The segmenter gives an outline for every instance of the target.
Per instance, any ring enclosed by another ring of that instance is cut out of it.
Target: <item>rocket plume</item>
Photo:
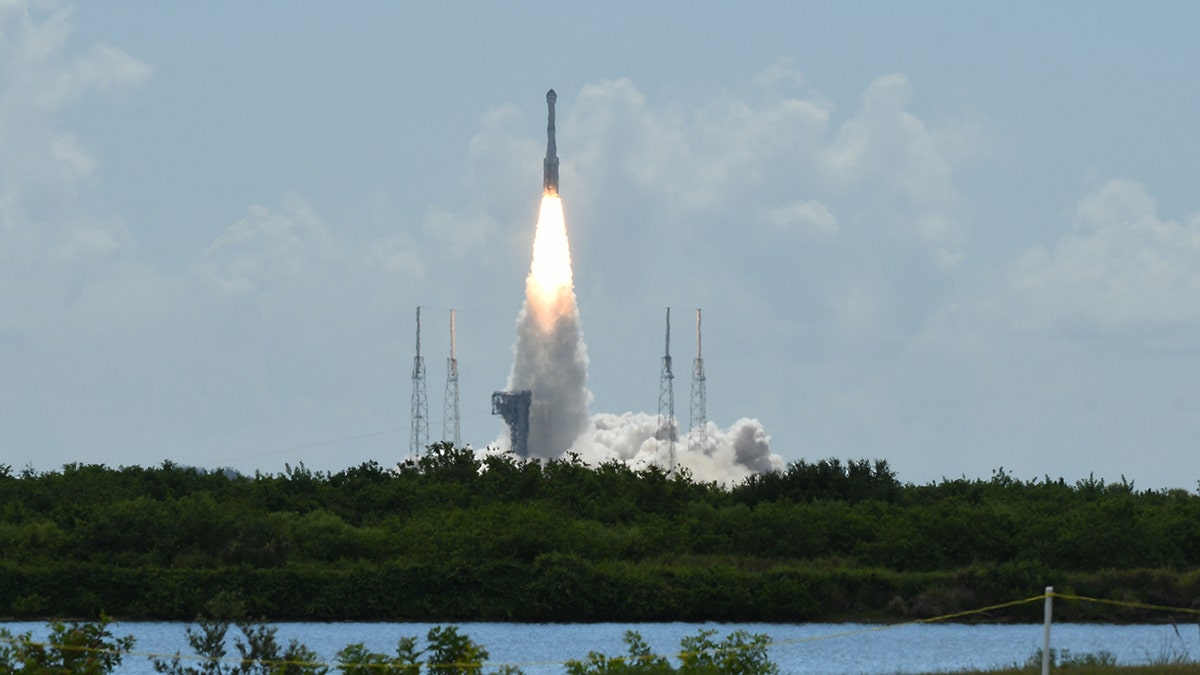
[[[534,241],[531,270],[526,282],[526,297],[529,308],[537,324],[544,333],[551,332],[559,319],[577,312],[575,302],[569,245],[563,212],[561,198],[547,192],[543,197]]]
[[[543,195],[534,242],[532,263],[526,282],[525,302],[518,316],[513,368],[508,383],[508,390],[529,390],[532,394],[529,420],[528,450],[530,455],[547,458],[557,457],[566,452],[589,426],[588,406],[592,397],[586,387],[587,357],[573,285],[570,252],[561,199],[548,188]]]
[[[523,306],[518,316],[514,361],[507,385],[508,392],[531,392],[525,449],[530,456],[552,460],[571,450],[590,463],[618,461],[637,467],[656,463],[659,417],[640,413],[588,416],[591,395],[586,386],[588,361],[573,284],[570,250],[559,187],[559,163],[555,138],[555,91],[549,90],[546,97],[548,109],[547,150],[543,164],[544,186]],[[770,451],[769,437],[756,419],[740,419],[727,430],[705,426],[700,451],[680,453],[678,464],[702,480],[733,482],[755,472],[782,470],[784,461]],[[498,447],[504,447],[505,437],[498,438]]]

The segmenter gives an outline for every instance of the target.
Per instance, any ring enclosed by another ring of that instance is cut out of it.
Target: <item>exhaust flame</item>
[[[534,241],[532,263],[526,282],[526,299],[517,321],[517,341],[514,351],[514,361],[508,384],[509,391],[530,390],[531,396],[528,450],[531,456],[551,458],[565,453],[589,426],[588,406],[592,396],[586,387],[587,359],[573,285],[570,251],[561,199],[548,190],[543,196]]]
[[[527,448],[530,456],[547,459],[560,457],[569,450],[593,465],[616,460],[637,468],[660,463],[657,435],[661,425],[657,416],[640,413],[590,415],[591,394],[586,386],[588,361],[573,284],[572,264],[562,202],[554,190],[547,188],[543,195],[534,240],[531,267],[526,282],[525,301],[518,316],[513,366],[507,386],[508,391],[530,390],[531,394]],[[742,419],[725,431],[711,424],[704,435],[705,447],[695,452],[687,451],[689,443],[684,439],[678,462],[698,479],[732,484],[756,472],[783,470],[784,460],[770,451],[769,438],[758,420]],[[505,432],[497,440],[497,448],[507,447],[509,437]]]
[[[526,284],[527,302],[540,329],[544,332],[550,332],[558,320],[575,309],[570,251],[561,199],[548,191],[543,195],[534,241],[531,269]]]

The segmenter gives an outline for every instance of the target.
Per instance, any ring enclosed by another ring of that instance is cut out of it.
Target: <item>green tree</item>
[[[195,661],[197,665],[187,665],[179,652],[170,661],[156,658],[152,660],[154,670],[165,675],[325,675],[330,668],[318,662],[317,654],[295,640],[290,641],[286,648],[281,648],[275,636],[277,629],[264,623],[246,620],[243,606],[237,597],[228,593],[220,593],[209,602],[207,615],[197,618],[197,628],[189,626],[186,630],[187,641],[196,654],[187,661]],[[228,657],[226,647],[226,638],[233,618],[242,635],[235,638],[234,642],[238,657]]]
[[[459,632],[455,626],[444,627],[436,626],[427,633],[427,646],[424,650],[417,649],[417,638],[407,637],[399,639],[395,657],[370,651],[361,643],[349,645],[340,651],[337,656],[339,669],[346,675],[374,675],[381,673],[404,675],[420,675],[422,663],[428,675],[482,675],[482,663],[488,659],[488,652],[484,647]],[[509,665],[493,671],[494,675],[520,675],[522,671]]]
[[[675,669],[667,658],[654,654],[640,635],[634,631],[626,631],[624,638],[629,654],[612,658],[596,652],[590,652],[586,661],[568,661],[567,675],[654,675],[665,674],[696,675],[778,675],[779,667],[768,659],[767,648],[770,639],[765,635],[736,631],[719,642],[713,640],[715,630],[702,630],[694,636],[686,637],[681,641],[680,666]]]
[[[108,627],[109,619],[102,616],[99,622],[52,622],[50,634],[45,643],[33,641],[30,631],[14,636],[6,629],[0,629],[0,675],[55,675],[65,673],[76,675],[103,675],[114,671],[120,664],[124,655],[134,644],[134,636],[114,637]]]
[[[419,675],[420,671],[419,654],[416,649],[416,639],[410,637],[400,638],[395,657],[369,651],[363,643],[355,643],[347,646],[337,653],[337,661],[340,671],[345,675],[377,675],[381,673],[396,675]]]
[[[623,637],[628,649],[628,656],[609,657],[597,652],[589,652],[587,661],[567,661],[566,668],[568,675],[617,675],[634,674],[655,675],[661,673],[677,673],[666,658],[654,654],[639,633],[635,631],[627,631]]]

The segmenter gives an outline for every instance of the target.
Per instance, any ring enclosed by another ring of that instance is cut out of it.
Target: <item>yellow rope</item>
[[[820,641],[830,639],[848,637],[886,631],[914,625],[934,623],[976,614],[983,613],[1044,600],[1044,594],[1032,597],[1003,603],[981,608],[953,613],[929,618],[917,619],[905,622],[872,626],[852,631],[845,631],[837,633],[769,642],[772,645],[786,645]]]
[[[1131,608],[1178,613],[1185,613],[1195,615],[1200,615],[1200,610],[1187,608],[1173,607],[1137,602],[1093,598],[1071,594],[1052,592],[1049,596],[1068,600],[1072,600],[1089,602],[1101,604]]]

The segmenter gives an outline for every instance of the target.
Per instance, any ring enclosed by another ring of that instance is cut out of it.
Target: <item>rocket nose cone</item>
[[[551,88],[546,95],[546,99],[548,103],[554,103],[557,97],[555,91]]]

